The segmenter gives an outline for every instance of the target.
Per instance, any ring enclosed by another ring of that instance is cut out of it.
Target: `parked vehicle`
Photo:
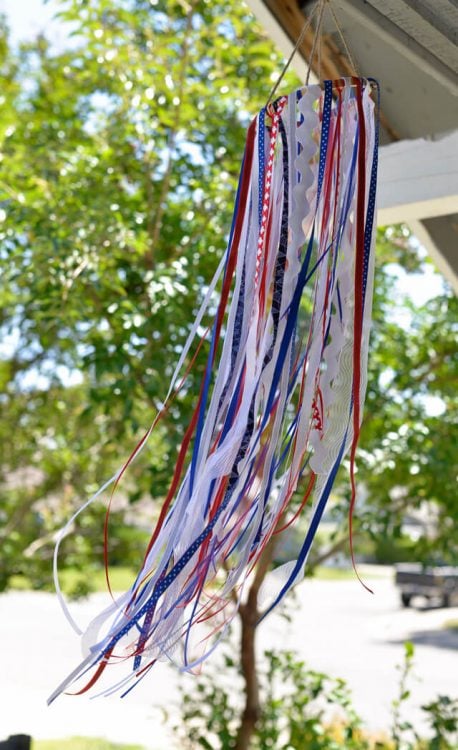
[[[395,581],[400,590],[401,601],[403,606],[408,607],[415,596],[422,596],[429,600],[439,600],[445,608],[456,603],[458,606],[458,567],[448,566],[424,566],[420,564],[405,563],[395,565],[396,574]]]

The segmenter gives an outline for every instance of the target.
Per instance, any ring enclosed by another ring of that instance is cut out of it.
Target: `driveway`
[[[368,594],[357,581],[328,581],[306,580],[298,588],[292,610],[294,619],[289,623],[275,613],[259,629],[259,641],[261,648],[293,648],[312,668],[346,679],[353,692],[355,707],[369,726],[375,729],[387,727],[390,720],[390,704],[397,692],[398,676],[395,665],[403,659],[403,642],[409,638],[416,646],[414,674],[411,683],[413,698],[408,705],[408,718],[417,721],[417,706],[435,697],[438,693],[456,695],[458,667],[458,633],[442,628],[447,620],[458,618],[458,609],[405,610],[400,608],[397,593],[390,577],[369,580],[375,595]],[[172,748],[172,741],[162,721],[176,700],[177,674],[167,664],[158,664],[148,677],[124,700],[114,697],[95,700],[83,696],[76,698],[63,696],[47,709],[46,697],[80,659],[78,639],[68,627],[52,594],[13,592],[0,596],[1,645],[0,650],[0,740],[12,733],[28,733],[39,739],[79,735],[106,737],[117,742],[136,742],[152,750]],[[94,595],[87,600],[71,605],[76,619],[84,623],[97,612],[105,600],[103,595]],[[197,678],[185,675],[183,679],[192,687]]]
[[[408,718],[422,730],[419,707],[439,694],[458,696],[458,631],[443,628],[447,621],[458,620],[458,608],[440,609],[403,609],[399,603],[399,596],[391,576],[382,578],[368,578],[367,583],[374,591],[373,595],[367,592],[356,579],[342,582],[307,580],[299,588],[298,605],[290,625],[272,621],[260,639],[263,645],[281,644],[298,651],[311,668],[345,679],[351,688],[356,709],[368,726],[374,729],[388,728],[391,718],[391,702],[399,693],[399,672],[395,667],[404,661],[404,641],[411,640],[415,647],[414,669],[408,685],[413,697],[405,704]]]

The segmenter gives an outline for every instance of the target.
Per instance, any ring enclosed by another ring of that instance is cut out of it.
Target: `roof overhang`
[[[453,287],[458,291],[458,58],[457,50],[458,12],[456,0],[354,0],[332,0],[332,5],[360,74],[376,78],[380,84],[382,96],[382,146],[380,150],[379,224],[407,223]],[[248,0],[249,5],[273,40],[287,57],[290,53],[314,3],[295,0]],[[333,78],[354,73],[330,12],[324,16],[321,40],[321,78]],[[304,79],[313,43],[314,31],[310,28],[293,62],[296,72]],[[318,77],[318,61],[314,60],[311,71]]]

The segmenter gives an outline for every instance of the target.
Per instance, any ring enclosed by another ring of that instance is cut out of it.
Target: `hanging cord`
[[[341,39],[344,47],[345,52],[353,70],[357,77],[359,77],[359,73],[353,57],[339,21],[330,0],[329,1],[329,9],[334,21],[334,23]]]
[[[322,79],[322,30],[323,26],[322,24],[318,32],[318,47],[317,51],[318,71],[318,80],[321,81]]]
[[[316,12],[320,6],[324,4],[327,0],[318,0],[311,11],[302,29],[294,47],[287,61],[284,66],[280,75],[273,87],[267,100],[266,107],[270,104],[278,88],[288,69],[293,58],[300,46]],[[309,68],[307,75],[309,75],[310,69],[310,63]]]
[[[345,53],[356,76],[360,77],[355,61],[336,13],[330,0],[317,0],[306,20],[294,47],[291,53],[271,91],[265,106],[267,107],[271,102],[291,63],[295,55],[303,41],[306,33],[309,28],[316,13],[318,10],[318,15],[312,48],[308,64],[305,84],[308,86],[314,57],[318,49],[318,60],[319,78],[321,78],[322,50],[322,45],[321,32],[324,13],[327,5],[332,16],[334,23],[343,45]],[[377,85],[375,82],[369,84],[373,87]]]
[[[319,5],[319,13],[316,26],[313,42],[311,53],[309,59],[307,73],[305,81],[305,84],[308,85],[314,57],[316,51],[319,47],[321,28],[325,7],[328,1],[329,0],[319,0],[318,7]]]

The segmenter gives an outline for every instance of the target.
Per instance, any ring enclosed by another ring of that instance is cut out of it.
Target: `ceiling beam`
[[[449,261],[445,254],[438,249],[437,241],[435,241],[428,230],[429,220],[424,222],[414,220],[408,222],[408,226],[419,242],[426,250],[439,270],[456,293],[458,295],[458,276],[456,268]],[[455,236],[452,240],[455,244],[452,247],[456,248],[456,231]],[[441,242],[441,247],[444,245]]]
[[[380,164],[378,194],[378,223],[384,225],[406,222],[451,214],[458,212],[458,130],[436,141],[422,139],[404,140],[380,148]]]
[[[313,28],[308,28],[297,53],[292,59],[291,66],[299,76],[301,80],[305,82],[309,67],[308,61],[311,61],[310,82],[314,83],[325,79],[334,80],[344,76],[358,75],[345,53],[340,50],[330,34],[322,34],[320,38],[320,55],[316,54],[313,60],[310,60],[314,43],[315,32]],[[271,39],[275,42],[286,58],[289,58],[295,43],[302,31],[309,11],[309,7],[304,11],[300,9],[298,0],[247,0],[248,4],[260,23],[268,32]],[[380,122],[383,130],[391,141],[396,141],[400,139],[400,135],[392,125],[381,108],[380,113]]]
[[[379,11],[369,2],[362,3],[361,0],[334,0],[347,14],[370,32],[385,40],[387,45],[397,49],[406,58],[415,63],[419,70],[424,72],[443,85],[454,95],[458,95],[458,82],[456,72],[446,65],[435,55],[389,18]],[[401,0],[397,0],[398,6],[405,3]],[[411,33],[415,33],[413,27]]]

